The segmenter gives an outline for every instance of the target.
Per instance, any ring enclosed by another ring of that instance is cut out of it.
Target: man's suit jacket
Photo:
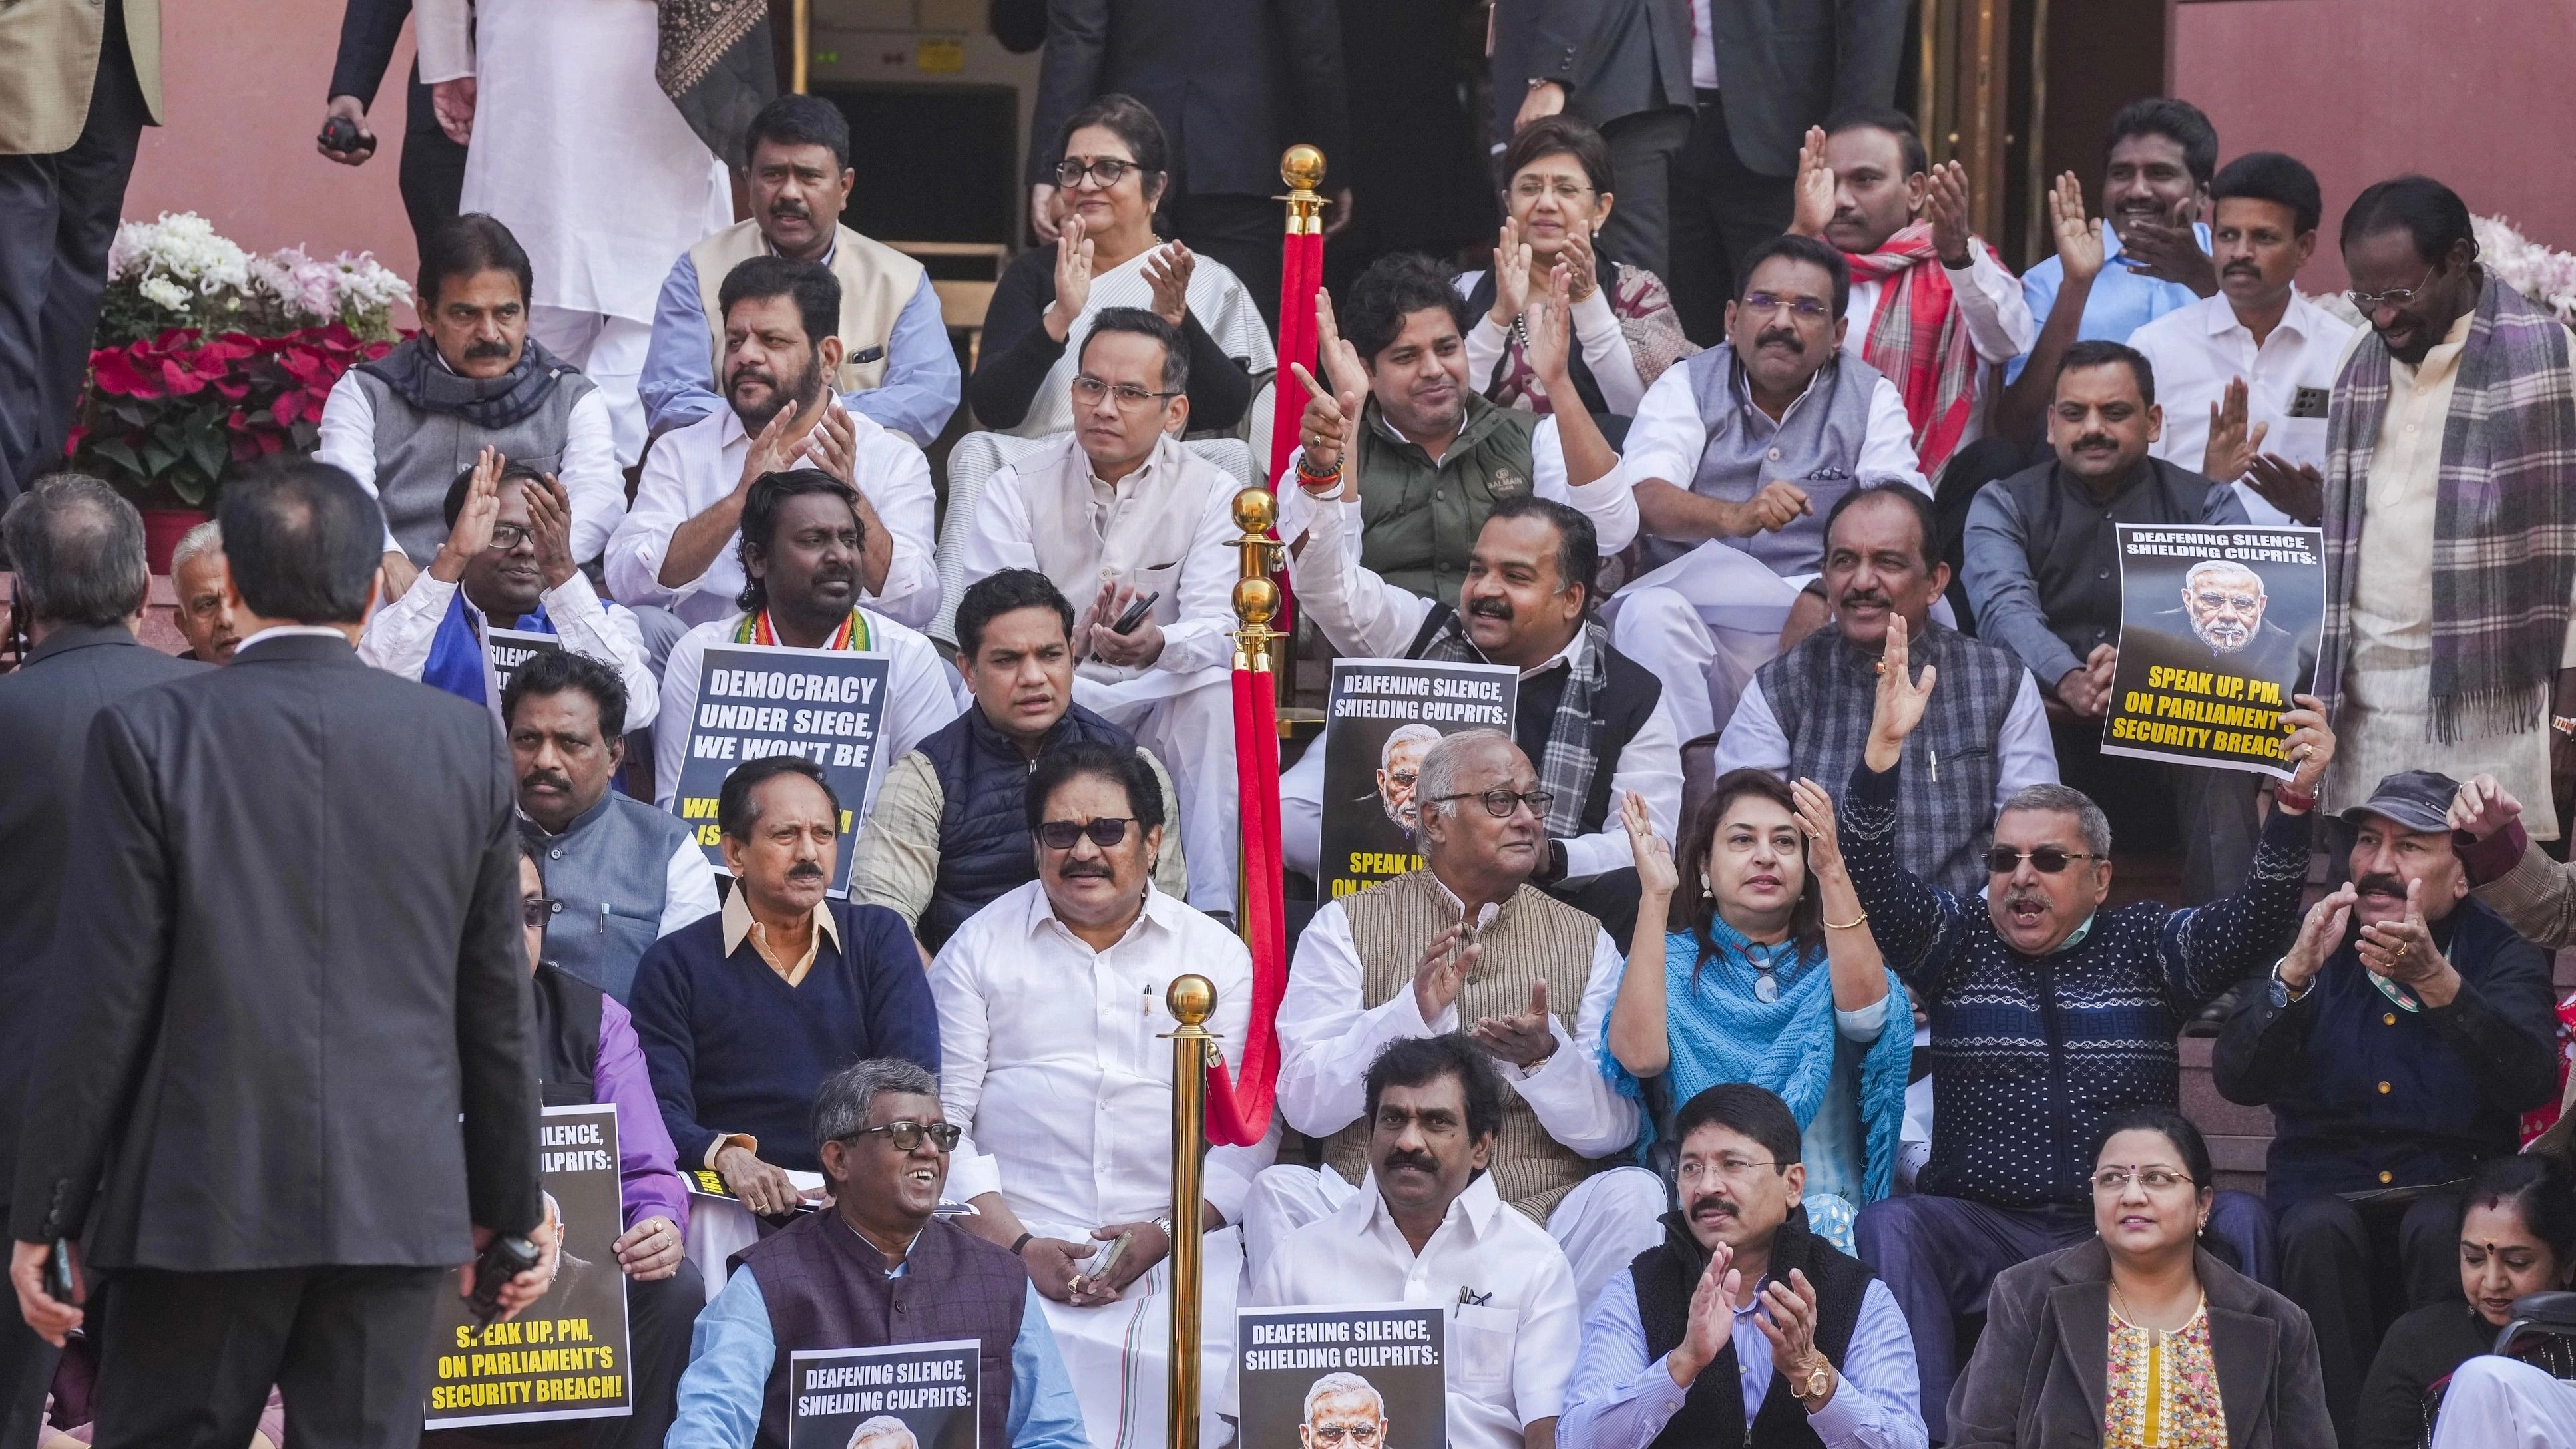
[[[345,94],[356,97],[370,112],[411,10],[410,0],[347,0],[327,98]]]
[[[1286,146],[1306,141],[1324,149],[1328,168],[1347,155],[1346,103],[1338,9],[1324,0],[1053,0],[1033,117],[1029,181],[1052,185],[1059,131],[1074,111],[1105,94],[1124,91],[1151,109],[1170,138],[1173,194],[1273,196],[1280,190],[1279,159]],[[1341,187],[1328,173],[1327,191]]]
[[[1506,86],[1497,79],[1497,105],[1508,103],[1515,116],[1528,80],[1553,80],[1567,88],[1567,110],[1598,128],[1631,115],[1669,108],[1689,108],[1695,103],[1691,72],[1693,19],[1691,0],[1539,0],[1528,47],[1527,73]]]
[[[0,678],[0,802],[0,1004],[0,1109],[0,1165],[15,1163],[19,1118],[30,1063],[42,1038],[45,1013],[38,1008],[50,974],[43,964],[56,924],[66,842],[90,724],[99,709],[144,688],[203,672],[204,666],[185,663],[139,643],[124,627],[75,625],[56,629],[32,650],[20,669]],[[7,1202],[6,1166],[0,1166],[0,1205]]]
[[[22,1242],[84,1234],[93,1264],[199,1272],[334,1265],[443,1266],[471,1257],[468,1222],[521,1233],[538,1221],[534,1044],[519,916],[511,770],[487,711],[364,665],[342,638],[291,634],[242,647],[232,665],[137,694],[101,710],[91,729],[51,966],[58,980],[28,1096],[10,1227]]]
[[[49,154],[69,149],[83,132],[101,53],[106,10],[99,0],[17,0],[0,6],[0,154]],[[160,0],[121,0],[125,26],[139,87],[155,124],[163,119],[160,61]]]

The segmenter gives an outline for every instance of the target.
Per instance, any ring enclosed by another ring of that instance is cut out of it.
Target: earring
[[[1709,875],[1704,869],[1699,875],[1699,885],[1704,895],[1713,895],[1713,889]]]

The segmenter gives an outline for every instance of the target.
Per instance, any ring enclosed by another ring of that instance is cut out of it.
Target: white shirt
[[[2018,791],[2031,784],[2057,784],[2060,780],[2050,728],[2041,695],[2030,672],[2025,668],[1996,740],[1997,770],[1995,805],[1997,810]],[[1792,759],[1789,741],[1756,677],[1748,682],[1719,739],[1712,765],[1713,778],[1737,768],[1757,768],[1787,778]]]
[[[865,799],[859,803],[859,820],[864,820],[893,763],[956,717],[963,704],[956,670],[942,662],[926,637],[869,609],[862,609],[874,651],[888,656],[887,696],[877,765],[868,775]],[[708,648],[729,645],[744,615],[738,613],[694,627],[674,644],[665,665],[661,689],[660,727],[655,732],[655,804],[670,810],[687,756],[688,739],[696,710],[704,654]]]
[[[1636,538],[1640,524],[1633,496],[1617,465],[1590,484],[1570,485],[1557,420],[1552,416],[1539,420],[1532,434],[1532,491],[1535,497],[1568,505],[1585,514],[1595,526],[1597,554],[1606,558],[1623,550]],[[1276,531],[1282,541],[1293,544],[1304,532],[1315,513],[1333,500],[1319,500],[1295,481],[1302,447],[1294,451],[1275,482],[1278,507]],[[1356,510],[1356,495],[1351,478],[1346,475],[1338,496]],[[1380,417],[1377,423],[1382,436],[1399,443],[1405,439]],[[1352,527],[1359,527],[1355,510]]]
[[[614,667],[627,691],[626,731],[648,727],[658,714],[660,689],[644,653],[639,622],[631,610],[600,600],[585,574],[575,571],[565,583],[542,594],[539,599],[565,648]],[[424,571],[400,599],[372,613],[356,649],[362,661],[413,680],[421,680],[438,629],[462,586],[445,582]],[[469,598],[463,604],[478,635],[492,624]],[[498,690],[489,688],[489,656],[486,650],[487,697],[498,710]],[[514,620],[499,627],[516,627]]]
[[[1984,398],[1990,384],[1991,370],[2031,350],[2038,332],[2019,280],[1999,263],[1981,240],[1971,238],[1971,262],[1964,270],[1944,267],[1976,357],[1989,366],[1976,368],[1972,383],[1973,406],[1960,445],[1984,435],[1986,422]],[[1862,358],[1870,326],[1887,283],[1855,280],[1851,286],[1844,349],[1853,358]],[[1925,265],[1939,265],[1937,258]]]
[[[1646,387],[1618,317],[1610,305],[1609,288],[1597,285],[1588,297],[1570,306],[1572,328],[1584,362],[1600,392],[1606,411],[1615,416],[1633,416]],[[1488,312],[1479,316],[1464,338],[1468,359],[1470,386],[1480,392],[1490,385],[1511,339],[1507,329],[1496,325]],[[1471,297],[1486,275],[1482,269],[1458,275],[1455,285],[1460,297]]]
[[[644,463],[633,504],[608,541],[603,570],[613,595],[630,604],[659,604],[693,625],[734,614],[745,580],[738,554],[740,532],[731,535],[701,575],[671,588],[658,580],[676,529],[726,498],[738,486],[752,442],[739,417],[728,406],[658,438]],[[861,415],[848,414],[855,431],[855,474],[860,490],[890,534],[892,555],[881,592],[862,594],[873,611],[915,629],[927,626],[939,604],[939,585],[933,555],[935,494],[925,456],[910,440]]]
[[[1528,1426],[1559,1415],[1582,1333],[1572,1268],[1547,1232],[1500,1200],[1489,1172],[1469,1182],[1418,1255],[1388,1213],[1372,1178],[1333,1214],[1294,1230],[1272,1251],[1246,1301],[1249,1306],[1312,1306],[1400,1302],[1439,1306],[1445,1318],[1448,1445],[1455,1449],[1522,1449]],[[1477,1302],[1461,1304],[1462,1290]]]
[[[1695,90],[1715,90],[1719,88],[1719,78],[1714,54],[1711,0],[1692,0],[1693,25],[1691,47],[1692,82]]]
[[[1001,467],[988,481],[976,508],[973,529],[962,542],[957,556],[965,579],[980,579],[1007,567],[1046,572],[1029,517],[1029,489],[1069,486],[1078,478],[1089,482],[1088,512],[1097,534],[1105,536],[1113,497],[1121,505],[1178,471],[1169,506],[1196,510],[1196,526],[1175,578],[1160,585],[1167,593],[1152,613],[1161,623],[1165,647],[1147,669],[1181,673],[1229,666],[1233,647],[1232,587],[1240,576],[1239,554],[1232,544],[1242,531],[1233,523],[1230,503],[1240,489],[1235,477],[1188,453],[1176,440],[1165,437],[1143,464],[1112,485],[1099,479],[1074,434],[1066,433],[1059,446]],[[1115,678],[1118,672],[1096,660],[1082,666],[1089,676]],[[1093,596],[1067,590],[1077,616],[1093,604]],[[1144,589],[1143,570],[1124,581]],[[1194,494],[1186,487],[1194,480],[1201,485]]]
[[[595,386],[574,403],[567,414],[565,444],[555,471],[572,507],[570,542],[574,559],[584,562],[598,556],[626,512],[624,475],[616,454],[610,413],[603,392]],[[372,399],[353,369],[342,374],[327,396],[313,457],[347,471],[371,496],[380,498],[376,477],[375,428]],[[383,551],[392,553],[404,551],[388,530]]]
[[[2247,426],[2268,425],[2260,451],[2323,469],[2327,422],[2322,402],[2333,386],[2344,350],[2357,329],[2295,291],[2286,312],[2259,349],[2223,294],[2196,301],[2138,328],[2128,342],[2150,361],[2163,417],[2161,434],[2149,453],[2196,473],[2201,470],[2208,439],[2210,408],[2221,400],[2229,381],[2242,378],[2247,386]],[[2288,526],[2295,522],[2239,480],[2234,485],[2253,525]],[[2300,388],[2314,389],[2316,404],[2310,417],[2292,418],[2289,412]]]
[[[1671,367],[1649,387],[1630,427],[1617,477],[1631,487],[1654,478],[1688,491],[1709,441],[1710,425],[1700,411],[1688,363]],[[1929,495],[1933,490],[1919,467],[1903,399],[1893,382],[1881,375],[1872,389],[1863,446],[1852,466],[1853,477],[1862,485],[1899,480]],[[1814,393],[1813,377],[1773,427],[1784,427]],[[1748,400],[1741,376],[1731,379],[1730,390],[1741,400]]]
[[[1402,659],[1435,605],[1430,599],[1388,583],[1360,564],[1349,537],[1361,528],[1359,504],[1334,502],[1314,507],[1303,553],[1290,555],[1289,572],[1298,598],[1336,652],[1344,657]],[[1631,790],[1644,798],[1658,833],[1676,829],[1681,807],[1682,783],[1678,732],[1669,698],[1660,698],[1647,721],[1622,749],[1613,767],[1612,800]],[[1632,845],[1614,813],[1600,832],[1565,839],[1568,878],[1577,879],[1633,865]],[[1559,653],[1520,674],[1524,680],[1570,661],[1589,636],[1579,629]],[[1291,483],[1285,494],[1304,493]]]
[[[997,1191],[1029,1232],[1079,1241],[1100,1225],[1154,1219],[1169,1213],[1173,1050],[1164,992],[1181,974],[1203,974],[1216,987],[1216,1011],[1207,1024],[1229,1064],[1242,1063],[1249,1026],[1252,982],[1249,952],[1226,927],[1149,885],[1143,909],[1124,937],[1097,954],[1057,918],[1041,881],[1031,881],[994,900],[957,930],[928,968],[941,1037],[940,1094],[948,1119],[967,1133],[952,1154],[947,1196],[963,1201]],[[1205,1199],[1231,1222],[1238,1221],[1250,1182],[1275,1156],[1275,1134],[1254,1147],[1212,1148],[1206,1155]]]
[[[1382,1048],[1393,1042],[1463,1030],[1455,1000],[1427,1022],[1409,985],[1374,1009],[1362,1009],[1362,966],[1342,900],[1319,908],[1299,942],[1276,1022],[1282,1051],[1276,1099],[1290,1126],[1321,1139],[1360,1119],[1366,1109],[1365,1073]],[[1597,1158],[1634,1145],[1639,1131],[1638,1103],[1612,1089],[1598,1059],[1603,1027],[1625,968],[1624,956],[1606,932],[1596,930],[1593,957],[1571,1038],[1551,1005],[1549,1028],[1558,1048],[1533,1070],[1497,1058],[1495,1066],[1557,1142],[1583,1156]]]

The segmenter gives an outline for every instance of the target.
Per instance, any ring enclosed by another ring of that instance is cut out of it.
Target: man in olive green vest
[[[1528,884],[1546,850],[1546,795],[1528,757],[1499,730],[1471,730],[1448,736],[1426,756],[1414,793],[1425,867],[1322,907],[1302,936],[1278,1018],[1282,1057],[1277,1100],[1291,1127],[1324,1141],[1325,1170],[1278,1166],[1261,1174],[1245,1210],[1246,1252],[1256,1278],[1280,1237],[1330,1211],[1357,1191],[1368,1166],[1364,1073],[1387,1042],[1462,1030],[1491,1056],[1510,1088],[1490,1161],[1496,1189],[1509,1204],[1546,1227],[1573,1265],[1578,1294],[1586,1303],[1605,1280],[1662,1239],[1656,1219],[1670,1206],[1661,1179],[1641,1168],[1604,1166],[1639,1136],[1639,1104],[1613,1090],[1599,1066],[1598,1042],[1623,969],[1623,955],[1595,918]]]

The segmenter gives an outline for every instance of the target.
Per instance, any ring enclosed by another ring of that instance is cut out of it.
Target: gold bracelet
[[[1864,909],[1859,916],[1848,922],[1838,923],[1827,921],[1822,923],[1825,929],[1832,930],[1850,929],[1865,924],[1869,918]]]

